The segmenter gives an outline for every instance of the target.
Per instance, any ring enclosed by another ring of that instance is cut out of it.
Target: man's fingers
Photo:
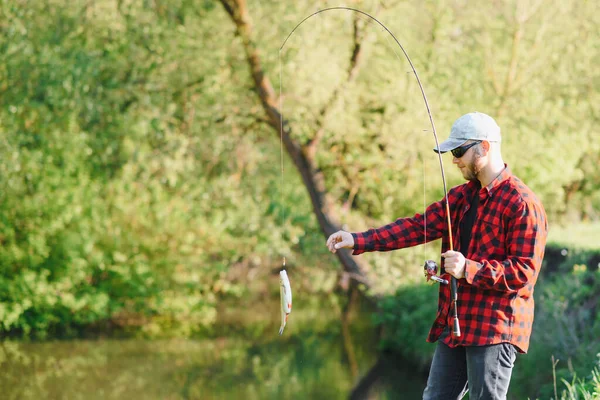
[[[334,245],[335,249],[339,249],[350,245],[351,244],[347,241],[343,241],[339,242]]]
[[[336,243],[337,243],[342,240],[342,237],[341,232],[337,231],[339,232],[333,233],[335,234],[330,235],[327,241],[327,246],[331,252],[335,253],[336,247]]]
[[[329,250],[333,252],[334,250],[334,246],[335,242],[333,238],[331,237],[328,241],[327,246],[329,249]]]
[[[333,233],[335,234],[330,235],[327,241],[327,246],[331,248],[332,245],[336,242],[338,233]]]

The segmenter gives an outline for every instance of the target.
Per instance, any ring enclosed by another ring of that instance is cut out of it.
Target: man
[[[456,337],[452,335],[452,304],[449,285],[441,285],[439,291],[438,313],[426,341],[433,342],[438,341],[423,399],[460,399],[469,391],[469,399],[506,399],[516,352],[527,353],[533,320],[534,306],[533,292],[542,262],[547,234],[547,222],[544,208],[531,190],[511,172],[502,159],[500,148],[501,132],[495,121],[485,113],[473,112],[456,119],[449,138],[433,151],[444,153],[450,151],[457,166],[468,183],[452,188],[448,193],[454,242],[457,246],[455,251],[450,251],[449,246],[445,199],[429,205],[424,216],[419,214],[411,218],[402,218],[380,228],[358,233],[339,231],[331,235],[326,242],[330,250],[335,253],[339,248],[352,248],[355,255],[370,251],[388,251],[422,244],[425,238],[423,217],[426,221],[427,241],[442,238],[442,278],[450,279],[449,274],[457,279],[457,309],[462,336]]]

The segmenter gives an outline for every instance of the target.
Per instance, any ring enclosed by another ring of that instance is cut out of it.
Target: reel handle
[[[437,276],[431,276],[430,279],[435,281],[441,284],[447,285],[449,283],[448,280],[443,279]]]

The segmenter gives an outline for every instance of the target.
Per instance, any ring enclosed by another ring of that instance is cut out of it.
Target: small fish
[[[281,325],[279,331],[279,335],[282,335],[288,317],[291,312],[292,306],[292,293],[289,279],[285,270],[281,270],[280,273],[280,289],[281,311]]]

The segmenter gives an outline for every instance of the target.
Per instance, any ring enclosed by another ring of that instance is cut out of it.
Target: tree
[[[255,38],[246,0],[220,1],[236,26],[236,32],[240,36],[251,73],[260,100],[267,117],[267,122],[276,132],[281,134],[281,138],[288,154],[296,167],[309,194],[312,206],[320,227],[326,237],[340,229],[339,219],[336,214],[335,208],[327,193],[324,182],[323,172],[319,170],[315,162],[316,150],[322,140],[325,129],[324,122],[335,104],[344,85],[336,88],[326,103],[319,111],[316,123],[317,128],[315,134],[304,143],[293,139],[289,122],[284,120],[278,106],[278,101],[271,83],[264,70]],[[356,17],[354,21],[354,44],[347,74],[347,79],[343,84],[347,84],[355,79],[360,63],[362,52],[362,32],[360,20]],[[359,263],[345,251],[336,252],[345,270],[349,273],[351,278],[369,286],[369,280]]]

